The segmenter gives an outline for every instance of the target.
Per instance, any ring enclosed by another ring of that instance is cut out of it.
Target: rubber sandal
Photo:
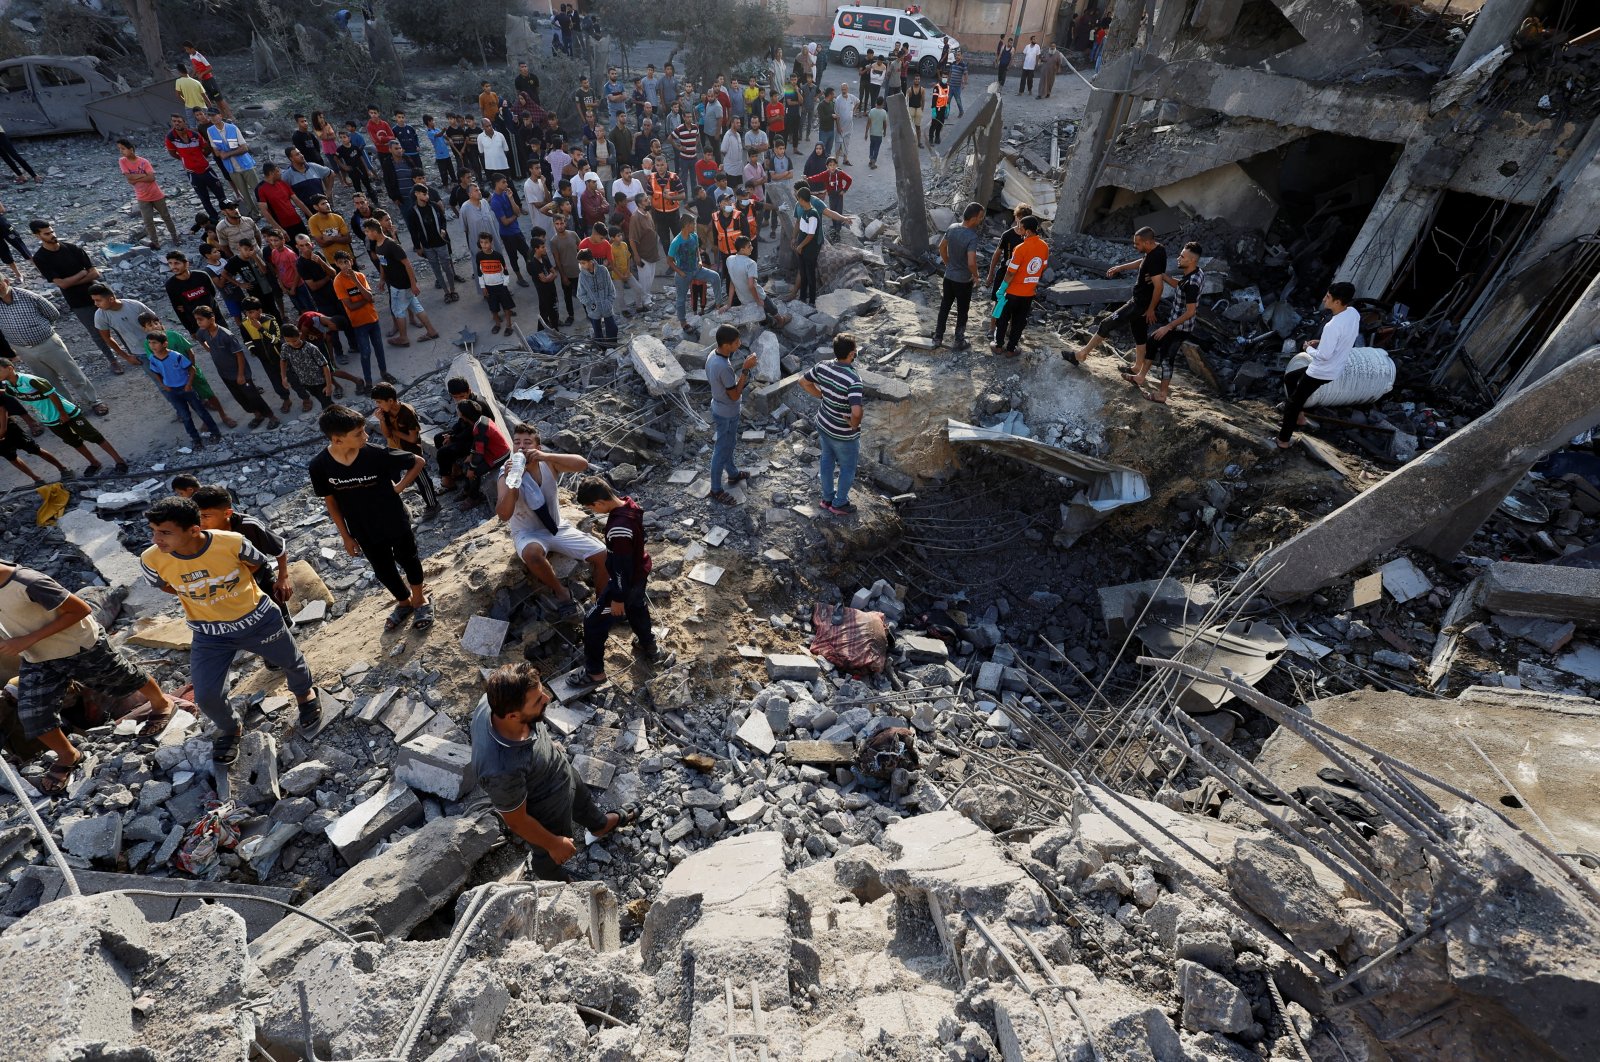
[[[415,610],[407,604],[401,604],[394,607],[386,619],[384,626],[386,632],[393,632],[403,625]]]
[[[72,776],[82,762],[82,756],[79,760],[70,765],[63,765],[57,760],[44,774],[34,781],[34,785],[43,795],[53,798],[64,794]]]
[[[297,728],[302,736],[309,738],[314,737],[320,732],[324,724],[325,715],[319,697],[314,697],[311,701],[299,705],[297,721]]]
[[[578,614],[579,608],[577,603],[569,599],[558,603],[553,614],[552,622],[561,622],[572,618]]]
[[[213,763],[228,767],[237,761],[239,754],[239,748],[243,732],[231,734],[220,733],[213,739],[212,758]]]
[[[737,499],[731,494],[724,490],[710,492],[709,496],[712,500],[724,505],[737,505]]]
[[[1153,393],[1141,391],[1141,393],[1146,400],[1156,404],[1164,405],[1168,404],[1166,400],[1158,397]]]
[[[109,415],[109,407],[104,401],[95,403],[91,407],[91,411],[97,415],[104,416]]]
[[[153,741],[164,731],[171,720],[175,710],[169,701],[168,710],[163,714],[154,714],[146,718],[136,735],[137,739],[141,741]]]
[[[412,630],[425,631],[432,627],[434,620],[432,602],[427,602],[416,609],[411,622]]]
[[[617,822],[602,833],[595,834],[597,839],[604,838],[626,827],[632,826],[638,821],[640,814],[640,808],[636,803],[630,802],[608,814],[617,814]]]

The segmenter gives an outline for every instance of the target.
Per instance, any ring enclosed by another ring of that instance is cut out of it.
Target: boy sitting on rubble
[[[605,545],[566,522],[560,510],[557,474],[588,471],[588,461],[577,455],[544,452],[537,429],[520,421],[512,424],[512,452],[523,456],[524,467],[513,486],[509,475],[516,466],[513,461],[503,462],[498,480],[497,517],[508,525],[515,551],[536,581],[552,591],[557,603],[556,621],[571,618],[579,610],[569,590],[558,577],[548,559],[551,552],[591,564],[596,587],[604,587],[609,582]]]

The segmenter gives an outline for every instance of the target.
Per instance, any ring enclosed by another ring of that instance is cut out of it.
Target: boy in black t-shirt
[[[1161,300],[1164,323],[1149,334],[1151,354],[1145,366],[1145,373],[1154,366],[1161,384],[1156,393],[1145,392],[1145,398],[1164,405],[1170,394],[1171,380],[1182,344],[1192,338],[1195,317],[1198,311],[1198,302],[1205,279],[1199,265],[1202,249],[1198,243],[1192,241],[1185,244],[1178,257],[1179,269],[1177,277],[1164,277],[1170,296]],[[1143,385],[1146,375],[1124,369],[1123,374],[1132,384]]]
[[[617,619],[625,617],[635,636],[635,658],[655,669],[670,667],[676,657],[658,652],[645,589],[651,564],[644,542],[645,531],[643,510],[629,497],[619,497],[604,479],[589,476],[579,484],[575,498],[580,505],[606,518],[605,534],[607,583],[600,589],[596,601],[584,620],[584,641],[586,681],[595,687],[607,681],[604,664],[606,642],[611,627]]]
[[[1134,374],[1143,379],[1149,368],[1147,345],[1150,330],[1157,324],[1159,302],[1163,293],[1167,267],[1167,252],[1151,227],[1142,227],[1135,232],[1132,243],[1140,258],[1109,268],[1106,275],[1111,278],[1130,270],[1138,270],[1131,299],[1100,322],[1092,339],[1074,355],[1063,351],[1061,356],[1071,364],[1081,364],[1122,322],[1128,325],[1135,344]]]
[[[387,293],[394,330],[385,340],[398,348],[409,346],[407,322],[414,315],[418,324],[425,328],[424,340],[433,340],[439,337],[418,296],[418,285],[411,261],[399,242],[385,233],[381,223],[375,220],[368,220],[362,224],[368,243],[368,254],[379,268],[382,287]]]
[[[350,556],[366,555],[377,578],[395,598],[395,604],[385,621],[385,631],[395,631],[410,619],[413,630],[426,631],[433,624],[433,611],[424,591],[424,578],[410,517],[400,496],[424,470],[423,457],[369,444],[363,415],[347,407],[336,404],[323,412],[317,423],[330,444],[310,462],[309,472],[314,491],[321,496]]]
[[[371,393],[379,417],[380,427],[389,448],[423,456],[420,421],[414,408],[410,404],[399,400],[397,389],[392,384],[381,382],[373,386]],[[417,480],[417,486],[425,504],[424,513],[428,516],[436,515],[440,509],[436,488],[425,468]]]

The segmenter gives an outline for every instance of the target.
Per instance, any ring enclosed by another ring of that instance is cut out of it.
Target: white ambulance
[[[870,50],[878,56],[886,56],[899,44],[909,45],[912,57],[912,69],[930,81],[934,78],[947,42],[951,56],[961,46],[955,38],[948,36],[915,6],[904,9],[881,7],[841,6],[835,13],[829,50],[832,59],[850,67],[856,67]]]

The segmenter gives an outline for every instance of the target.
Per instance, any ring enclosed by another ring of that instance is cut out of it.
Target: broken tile
[[[764,711],[752,711],[737,732],[737,737],[751,747],[765,755],[770,755],[775,748],[776,738]]]
[[[695,565],[688,574],[688,578],[709,586],[716,586],[725,572],[724,568],[703,562]]]
[[[510,622],[481,615],[471,616],[461,639],[462,648],[468,652],[482,657],[494,657],[499,655],[509,630]]]
[[[328,607],[327,603],[319,599],[315,599],[308,602],[297,612],[292,615],[293,622],[297,625],[302,625],[317,622],[326,618]]]
[[[724,542],[731,533],[729,529],[721,526],[713,526],[706,534],[703,539],[706,545],[714,547],[719,546]]]
[[[564,735],[571,735],[595,715],[595,709],[580,705],[576,707],[554,702],[545,709],[544,717],[548,722]]]
[[[1408,558],[1400,557],[1381,566],[1378,570],[1381,575],[1383,588],[1399,603],[1405,603],[1426,594],[1432,589],[1433,585],[1426,575]]]
[[[597,757],[578,755],[571,757],[571,765],[574,771],[585,784],[594,789],[603,790],[608,789],[616,770],[615,765]]]
[[[699,470],[695,469],[681,469],[673,472],[668,476],[668,484],[683,486],[691,483],[700,475]]]

